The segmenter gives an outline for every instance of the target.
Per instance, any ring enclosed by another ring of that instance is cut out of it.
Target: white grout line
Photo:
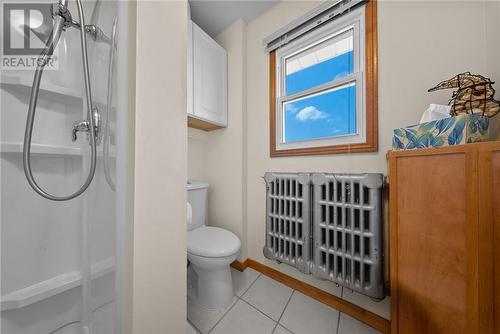
[[[202,334],[202,331],[192,322],[188,319],[187,318],[187,322],[196,330],[198,334]]]
[[[341,313],[340,310],[336,310],[338,311],[338,316],[337,325],[336,334],[338,334],[340,325],[340,317]],[[341,294],[340,298],[343,299],[344,287],[342,287],[341,290]]]
[[[280,321],[286,310],[296,290],[293,290],[292,293],[289,298],[285,306],[285,307],[282,312],[274,329],[273,332],[273,334],[279,324],[280,325],[286,329],[292,333],[294,333],[287,328],[281,324],[280,323]]]
[[[241,298],[235,294],[234,296],[236,300],[222,315],[217,321],[209,330],[209,331],[205,333],[210,334],[218,324],[234,306]],[[242,296],[249,290],[262,274],[260,272],[258,275],[245,290],[242,294]],[[188,320],[193,326],[200,334],[204,333],[188,319]]]
[[[281,324],[280,321],[286,310],[296,290],[292,290],[292,292],[277,322],[265,313],[250,303],[246,301],[243,297],[251,288],[263,274],[259,272],[259,274],[251,283],[240,296],[234,295],[236,301],[227,309],[216,323],[212,327],[206,334],[210,334],[215,328],[229,312],[240,300],[250,306],[268,318],[275,322],[275,326],[272,332],[273,334],[278,326],[281,326],[293,334],[293,331]],[[329,306],[328,307],[337,311],[338,311],[338,318],[336,332],[334,333],[338,334],[339,329],[340,325],[340,316],[341,312],[337,309]],[[192,322],[188,320],[193,326],[200,334],[202,333]],[[343,287],[341,290],[341,298],[343,298]],[[273,278],[267,277],[271,279]]]
[[[257,277],[254,280],[248,287],[241,295],[242,296],[237,298],[239,298],[243,297],[250,289],[261,276],[263,274],[259,273]]]
[[[275,322],[275,325],[272,332],[273,334],[278,325],[278,323],[285,311],[287,306],[290,301],[293,294],[294,290],[293,290],[278,320],[278,322],[276,321],[265,313],[245,300],[243,297],[250,289],[262,275],[262,273],[260,273],[257,277],[250,285],[241,296],[239,299],[247,304],[268,318]],[[290,331],[292,334],[294,333]]]
[[[294,334],[293,330],[292,332],[288,327],[286,327],[282,324],[277,324],[282,327],[291,333]]]
[[[338,312],[338,316],[337,325],[336,334],[338,334],[340,326],[340,316],[341,312],[339,310]]]
[[[235,295],[233,296],[237,299],[236,300],[222,315],[212,327],[207,333],[208,334],[210,334],[215,328],[219,323],[229,312],[237,303],[239,299],[239,297]]]
[[[259,309],[243,299],[239,299],[250,306],[265,316],[270,319],[274,322],[277,323],[276,320],[275,320]]]

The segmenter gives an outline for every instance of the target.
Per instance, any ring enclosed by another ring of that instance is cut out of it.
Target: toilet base
[[[237,254],[228,257],[220,258],[206,258],[188,254],[188,258],[190,261],[190,267],[188,271],[188,288],[190,288],[188,295],[197,306],[212,311],[216,311],[225,308],[233,301],[234,292],[230,268],[229,264],[237,258]]]

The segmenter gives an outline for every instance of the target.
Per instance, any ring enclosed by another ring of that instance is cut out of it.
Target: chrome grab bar
[[[76,25],[71,18],[67,5],[68,0],[59,0],[57,8],[54,14],[54,25],[51,42],[43,51],[38,59],[31,92],[26,125],[23,149],[23,165],[25,174],[29,184],[38,194],[47,199],[55,201],[64,201],[72,199],[80,195],[88,188],[91,183],[95,173],[97,156],[97,139],[98,129],[96,129],[96,120],[92,103],[89,68],[87,50],[86,29],[80,29],[81,50],[84,73],[84,79],[86,95],[87,119],[78,123],[76,131],[73,131],[75,139],[77,131],[87,131],[90,136],[91,156],[90,169],[87,177],[83,185],[75,192],[67,196],[55,196],[48,193],[39,186],[35,180],[32,173],[30,156],[32,133],[36,108],[42,75],[48,59],[52,56],[62,33],[67,27]],[[80,22],[79,26],[86,27],[83,9],[81,0],[76,0]]]

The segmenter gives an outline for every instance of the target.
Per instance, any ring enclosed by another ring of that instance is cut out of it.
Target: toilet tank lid
[[[191,190],[207,188],[209,187],[209,184],[207,182],[201,181],[188,181],[187,188],[187,190]]]

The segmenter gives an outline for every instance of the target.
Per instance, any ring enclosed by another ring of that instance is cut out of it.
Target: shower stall
[[[30,68],[2,67],[1,76],[1,277],[1,334],[56,334],[78,333],[107,334],[123,332],[122,310],[126,183],[128,111],[127,96],[128,83],[127,56],[127,2],[108,0],[86,1],[64,0],[38,1],[23,1],[25,8],[9,7],[9,1],[1,1],[4,19],[8,16],[10,23],[8,34],[3,23],[1,33],[3,46],[7,34],[11,42],[20,33],[32,43],[43,43],[41,54],[34,56],[35,65]],[[43,17],[37,8],[50,8],[49,19]],[[56,66],[44,67],[46,58],[54,59]],[[45,27],[39,22],[49,22]],[[36,7],[42,4],[50,7]]]

